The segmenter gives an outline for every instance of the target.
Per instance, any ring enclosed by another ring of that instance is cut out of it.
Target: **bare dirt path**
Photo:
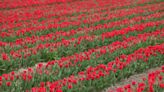
[[[112,92],[116,92],[116,89],[125,85],[128,84],[132,83],[132,81],[134,81],[138,82],[142,81],[142,80],[145,76],[146,78],[148,74],[153,71],[159,70],[161,67],[158,67],[150,69],[143,73],[133,75],[126,79],[121,80],[121,82],[119,82],[112,86],[103,90],[102,92],[110,92],[108,91],[112,90]]]

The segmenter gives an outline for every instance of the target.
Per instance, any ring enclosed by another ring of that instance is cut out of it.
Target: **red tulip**
[[[1,77],[3,76],[0,76],[0,80],[1,82],[3,78]]]
[[[40,87],[44,87],[44,82],[40,82]]]
[[[164,83],[160,83],[159,86],[162,88],[164,88]]]
[[[14,76],[10,76],[10,80],[13,81],[14,80]]]
[[[7,54],[6,53],[2,53],[1,56],[3,60],[9,60],[9,58]]]
[[[60,89],[57,89],[56,92],[64,92]]]
[[[154,90],[153,85],[150,85],[149,88],[149,92],[154,92]]]
[[[68,84],[68,89],[72,89],[72,85],[70,84]]]
[[[11,82],[6,82],[6,86],[9,86],[7,87],[11,86]]]
[[[132,85],[136,85],[136,82],[134,81],[133,80]]]
[[[38,92],[37,88],[34,87],[30,90],[33,92]]]

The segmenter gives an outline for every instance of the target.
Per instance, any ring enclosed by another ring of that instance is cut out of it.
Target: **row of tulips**
[[[84,12],[86,13],[81,14],[77,14],[77,11],[76,14],[72,14],[76,16],[69,16],[71,17],[66,16],[62,16],[55,18],[57,17],[54,17],[55,15],[56,13],[57,12],[52,12],[55,14],[52,14],[51,13],[51,18],[49,15],[48,19],[46,16],[42,16],[42,17],[38,19],[34,19],[30,20],[30,23],[28,19],[27,23],[26,21],[22,21],[14,23],[10,22],[11,23],[6,23],[2,25],[1,24],[2,29],[10,30],[10,29],[18,27],[20,28],[20,27],[22,28],[35,26],[46,25],[47,23],[51,24],[55,23],[56,24],[60,23],[60,25],[63,20],[68,21],[74,21],[78,19],[85,19],[85,17],[87,18],[92,15],[99,14],[103,14],[101,13],[105,14],[106,11],[111,12],[110,8],[109,6],[106,6],[102,7],[101,8],[99,7],[95,9],[94,8],[94,13],[92,9],[92,11],[93,12],[89,11]],[[21,20],[21,17],[17,17],[19,18],[17,19],[14,17],[13,16],[13,20],[18,20],[18,19]],[[119,9],[115,10],[113,11],[118,11]],[[91,12],[92,13],[89,13],[87,12]],[[44,13],[46,12],[44,11],[43,11]],[[161,3],[163,2],[158,2]],[[45,9],[48,10],[50,9]],[[48,12],[50,12],[49,10]],[[21,15],[20,13],[19,15]],[[36,15],[35,13],[34,15]],[[54,16],[52,16],[53,15],[54,15]],[[84,22],[85,24],[85,21]]]
[[[138,45],[138,48],[133,49],[133,51],[129,52],[131,53],[137,49],[143,47],[144,43],[146,46],[163,42],[164,39],[160,39],[164,36],[164,30],[162,29],[163,30],[158,30],[154,32],[150,33],[139,34],[137,37],[133,36],[128,38],[126,38],[121,42],[118,41],[106,46],[103,46],[99,48],[95,49],[91,49],[86,52],[80,53],[81,54],[76,54],[72,56],[64,57],[62,59],[58,60],[51,61],[46,64],[45,63],[41,63],[36,66],[36,68],[29,68],[20,72],[16,73],[14,71],[10,73],[6,74],[3,74],[1,77],[2,82],[4,86],[9,82],[13,84],[16,87],[20,85],[23,89],[26,88],[32,87],[32,85],[39,85],[37,84],[42,81],[53,80],[51,81],[63,78],[72,74],[72,72],[74,72],[73,74],[78,74],[76,73],[84,69],[88,66],[94,66],[98,64],[105,63],[104,61],[111,61],[115,58],[117,58],[119,52],[124,49],[124,51],[120,57],[125,58],[126,55],[124,55],[128,53],[131,48],[129,47]],[[19,82],[21,84],[16,84]],[[144,57],[139,56],[142,58]],[[158,41],[158,42],[156,41],[157,39]],[[57,62],[57,67],[56,65]]]
[[[48,0],[50,1],[44,0],[34,0],[36,1],[30,0],[26,1],[18,0],[13,1],[11,0],[4,0],[6,1],[2,1],[1,4],[0,8],[4,9],[8,8],[6,9],[10,8],[8,9],[12,8],[16,8],[27,7],[38,5],[43,5],[55,3],[62,3],[67,2],[71,2],[74,0]]]
[[[163,82],[164,76],[164,66],[161,66],[160,69],[154,70],[150,72],[144,76],[137,78],[135,78],[141,81],[134,80],[136,81],[130,81],[132,82],[125,85],[121,86],[118,86],[120,87],[113,89],[115,90],[109,89],[108,88],[107,92],[162,92],[164,89],[164,80]]]
[[[30,31],[31,32],[33,33],[30,33],[34,35],[31,37],[30,38],[35,39],[36,37],[35,38],[34,34],[36,35],[40,35],[41,39],[42,38],[45,36],[41,34],[45,34],[46,31],[47,38],[49,35],[51,39],[52,34],[51,34],[53,31],[58,31],[54,33],[54,35],[70,36],[74,35],[75,33],[80,31],[81,33],[84,30],[97,30],[98,27],[100,27],[104,28],[103,25],[108,25],[106,26],[110,25],[110,27],[112,27],[120,24],[120,22],[126,22],[129,20],[123,20],[118,22],[115,20],[121,20],[117,17],[121,17],[119,16],[116,17],[113,17],[112,20],[117,22],[107,22],[104,24],[99,24],[99,22],[97,26],[90,26],[89,28],[87,27],[81,28],[81,27],[75,30],[72,30],[72,28],[70,28],[71,30],[67,32],[62,31],[52,30],[43,31],[39,31],[35,33],[35,31]],[[1,36],[3,39],[1,40],[8,41],[14,41],[14,42],[18,41],[22,41],[21,39],[25,38],[23,39],[28,40],[29,38],[29,36],[27,37],[25,37],[24,38],[25,34],[29,33],[29,31],[22,31],[24,30],[21,31],[17,31],[16,34],[15,33],[15,31],[11,32],[3,32],[2,31]],[[128,11],[124,11],[124,16],[127,15],[131,14],[130,15],[129,17],[132,17],[135,21],[140,20],[138,19],[137,19],[138,17],[135,18],[135,16],[138,16],[140,16],[136,14],[139,13],[141,13],[142,9],[143,11],[142,7],[140,12],[140,10],[139,8],[137,11],[133,11],[136,9],[131,9]],[[151,16],[151,15],[148,16],[147,14],[147,16],[148,18],[153,17],[159,17],[163,15],[164,14],[159,13],[155,13],[155,14]],[[144,14],[148,11],[144,11],[142,17]],[[162,10],[159,8],[161,7],[157,8],[158,10]],[[4,44],[6,43],[0,42]],[[143,18],[146,18],[146,16],[144,17]],[[18,34],[17,35],[17,36],[14,36],[15,35]],[[117,14],[116,12],[117,16],[119,13]],[[141,21],[142,18],[141,18],[140,18]],[[109,19],[105,20],[108,21],[108,20]],[[23,36],[18,36],[20,35],[21,35]],[[24,36],[23,37],[23,38],[20,37]],[[149,13],[151,14],[152,12]],[[39,30],[38,28],[37,30]],[[11,34],[12,36],[10,36]],[[116,18],[118,19],[115,19]],[[58,39],[58,36],[57,37]]]
[[[1,60],[2,66],[0,66],[4,68],[5,69],[0,71],[4,72],[2,71],[8,71],[6,70],[7,68],[9,72],[10,71],[13,69],[22,67],[29,66],[33,65],[38,62],[43,61],[47,62],[47,61],[55,59],[58,59],[64,56],[71,55],[75,53],[81,52],[86,50],[90,48],[94,48],[99,45],[99,46],[103,46],[115,41],[116,41],[122,38],[124,34],[116,34],[112,39],[110,38],[106,38],[105,41],[102,42],[101,36],[98,38],[94,39],[86,37],[85,36],[79,45],[76,43],[69,43],[71,44],[67,47],[66,48],[65,45],[66,43],[63,44],[64,46],[60,47],[59,47],[57,51],[52,52],[47,49],[46,49],[39,47],[40,51],[41,51],[40,53],[38,52],[34,49],[36,52],[31,54],[28,54],[28,50],[27,50],[26,54],[20,54],[18,57],[18,54],[14,52],[13,52],[10,54],[16,56],[14,57],[8,56],[7,54],[3,53],[2,52],[2,56],[1,54],[3,60]],[[148,29],[145,29],[145,32],[144,29],[140,30],[137,31],[136,29],[132,28],[125,34],[130,35],[138,35],[136,34],[141,33],[154,30],[154,29],[158,29],[155,27],[154,28],[150,27],[150,28],[148,27]],[[156,23],[152,25],[149,23],[147,23],[145,27],[148,26],[155,26],[156,25],[160,23],[158,22],[156,22]],[[119,31],[117,30],[115,31],[111,31],[116,33]],[[49,47],[51,51],[52,48],[53,47]],[[161,27],[162,26],[157,27],[160,29]],[[124,29],[119,30],[122,31],[120,30],[124,31]],[[135,32],[130,32],[133,30]],[[77,46],[73,45],[76,44],[77,44]],[[135,27],[138,28],[138,26]],[[77,49],[78,51],[78,52],[76,51]],[[43,50],[40,49],[45,49]],[[8,61],[10,62],[5,62]],[[32,62],[27,62],[30,61]],[[66,51],[67,49],[67,53]],[[140,31],[142,32],[139,32]],[[59,52],[61,53],[58,53]],[[56,54],[57,53],[59,54]]]
[[[111,12],[106,12],[108,16],[104,17],[100,18],[102,17],[95,18],[92,20],[89,18],[85,20],[82,23],[81,20],[79,20],[72,22],[64,22],[57,24],[53,22],[47,25],[47,24],[45,21],[46,26],[44,25],[38,25],[37,27],[37,25],[33,27],[29,27],[25,26],[25,28],[20,29],[16,31],[12,30],[8,30],[8,32],[1,32],[1,37],[12,37],[12,39],[14,39],[18,37],[23,37],[26,35],[29,36],[27,35],[32,35],[33,33],[33,35],[37,33],[40,35],[42,33],[40,32],[45,33],[45,29],[46,30],[46,34],[53,31],[62,30],[67,30],[65,29],[69,30],[76,29],[78,30],[82,28],[82,30],[85,24],[85,26],[93,24],[97,23],[96,24],[96,25],[101,23],[102,25],[101,21],[102,21],[106,22],[105,21],[117,18],[122,17],[129,15],[135,14],[142,13],[150,11],[153,11],[162,10],[161,7],[162,4],[154,4],[152,5],[144,6],[140,8],[138,7],[133,8],[128,10],[129,11],[123,10],[117,10],[119,11],[115,13]],[[48,30],[46,29],[51,29],[53,28],[57,28],[57,30]],[[143,8],[147,8],[151,10],[146,10]],[[67,27],[70,26],[70,28]],[[157,8],[152,8],[155,7]],[[78,26],[80,27],[75,27]],[[15,37],[16,35],[17,37]]]
[[[101,10],[100,7],[94,6],[96,5],[90,6],[91,9],[88,9],[84,7],[80,6],[78,6],[82,8],[76,8],[75,10],[75,7],[79,7],[74,3],[82,3],[81,1],[77,1],[77,2],[70,3],[69,5],[66,3],[60,4],[56,4],[56,7],[48,6],[36,7],[35,9],[31,8],[27,8],[15,10],[13,11],[14,10],[3,11],[6,16],[7,17],[12,20],[12,16],[13,17],[17,16],[21,18],[19,19],[17,19],[15,20],[19,22],[33,19],[37,19],[37,20],[41,17],[50,18],[54,16],[61,16],[61,17],[73,15],[76,12],[78,15],[81,11],[81,13],[91,12],[92,6],[94,9],[95,7],[95,11],[99,11],[97,10],[101,11]],[[105,1],[101,1],[101,3],[103,2],[107,3],[101,7],[102,8],[106,7],[105,6],[105,5],[109,5],[110,1],[107,2],[107,0],[103,0]],[[84,2],[83,0],[84,5],[86,3],[96,3],[92,1],[86,1]],[[5,22],[10,21],[5,19],[2,21]],[[63,13],[61,12],[65,12],[66,13],[62,14],[62,16],[58,14]],[[45,10],[47,9],[51,11],[49,11]],[[18,12],[15,14],[13,13]],[[4,17],[5,17],[5,16],[1,15]],[[23,18],[24,16],[24,20]],[[68,11],[69,10],[71,11]],[[54,13],[55,12],[57,13]],[[15,15],[12,15],[13,14]],[[21,15],[18,15],[19,14]]]
[[[81,34],[97,34],[97,31],[100,35],[100,30],[102,30],[101,32],[102,34],[104,30],[105,32],[110,28],[118,27],[122,25],[134,24],[135,22],[137,23],[141,21],[147,20],[148,19],[159,18],[161,17],[162,18],[163,13],[154,13],[156,14],[151,14],[147,16],[144,17],[144,16],[133,17],[133,18],[129,20],[127,19],[122,20],[114,22],[109,22],[111,23],[101,25],[95,26],[88,28],[84,28],[84,30],[83,31],[79,31],[77,32],[74,30],[73,30],[69,32],[57,32],[53,34],[53,33],[48,34],[44,36],[40,36],[38,39],[38,36],[34,36],[31,38],[28,37],[23,39],[21,38],[22,39],[17,39],[16,42],[12,43],[13,42],[6,43],[8,42],[0,42],[0,45],[3,46],[8,47],[8,46],[12,48],[12,50],[18,50],[25,47],[24,46],[25,44],[26,46],[25,45],[26,48],[30,46],[31,48],[31,46],[35,46],[36,42],[37,43],[39,47],[39,44],[42,45],[41,43],[44,42],[44,43],[51,42],[52,43],[56,42],[61,43],[58,41],[61,41],[64,37],[67,41],[67,38],[69,38],[68,41],[71,37],[71,39],[78,39]],[[69,34],[71,35],[68,35]],[[74,38],[75,37],[77,38]],[[20,47],[21,46],[23,47]]]
[[[81,11],[81,13],[85,13],[89,11],[91,11],[91,9],[95,8],[97,10],[98,7],[99,9],[98,5],[96,5],[94,1],[76,1],[78,2],[74,2],[69,4],[65,3],[61,4],[54,4],[50,6],[37,7],[34,11],[33,8],[27,8],[21,9],[23,8],[15,10],[17,13],[14,14],[13,10],[6,11],[2,11],[8,16],[1,15],[5,18],[0,22],[5,23],[11,22],[13,23],[15,21],[19,22],[23,21],[37,19],[38,21],[38,19],[43,17],[48,18],[50,18],[54,16],[71,16],[76,13],[79,14]],[[100,2],[105,4],[102,5],[102,7],[103,7],[107,5],[109,5],[110,2],[106,0]],[[89,6],[83,5],[84,6],[79,6],[77,5],[81,3],[85,4],[89,3],[87,4],[91,4],[94,6]],[[44,8],[46,8],[51,11],[48,11]],[[17,20],[13,20],[14,16],[16,19]],[[51,7],[54,5],[56,5],[56,7]],[[87,9],[86,7],[91,7]],[[57,13],[54,13],[55,12]],[[19,17],[21,18],[18,18]],[[8,19],[10,20],[7,20]]]
[[[154,66],[156,65],[152,65],[152,62],[159,66],[160,64],[164,64],[164,62],[154,61],[156,58],[155,57],[160,57],[158,59],[158,60],[162,60],[163,59],[164,49],[164,44],[159,44],[161,45],[149,46],[145,48],[141,48],[137,50],[133,53],[128,55],[123,56],[125,57],[120,57],[116,58],[116,60],[109,62],[107,63],[109,64],[100,64],[94,67],[91,66],[86,69],[86,70],[79,72],[77,76],[72,75],[69,77],[58,80],[52,82],[46,81],[46,85],[43,85],[44,83],[38,87],[34,87],[30,90],[33,92],[44,92],[48,91],[49,92],[53,92],[55,91],[60,92],[66,90],[75,91],[79,91],[83,92],[83,91],[87,92],[93,90],[94,88],[97,89],[102,88],[106,85],[108,85],[105,83],[110,83],[110,82],[118,80],[124,77],[126,77],[125,74],[128,74],[133,72],[138,69],[135,68],[140,68],[141,70],[139,71],[141,71],[147,68],[145,67],[151,68],[149,67]],[[131,69],[127,68],[132,64],[133,65],[135,65],[135,67],[129,67],[134,71],[128,71]],[[148,61],[146,62],[142,62],[146,60],[144,59],[148,59]],[[112,78],[109,78],[111,74]],[[115,76],[115,78],[112,76],[113,75]],[[151,65],[150,63],[151,61]],[[125,71],[126,69],[126,73]],[[133,64],[134,63],[136,64]],[[142,65],[139,65],[140,64]],[[113,73],[112,72],[113,70]],[[98,86],[100,87],[97,87]]]
[[[13,13],[13,10],[7,11],[3,11],[3,13],[7,16],[1,15],[4,19],[1,20],[2,23],[10,22],[13,23],[15,21],[22,21],[37,19],[38,21],[38,19],[43,17],[46,18],[50,18],[54,16],[61,16],[65,15],[67,16],[74,15],[82,13],[86,13],[88,12],[92,13],[94,7],[95,10],[93,11],[99,11],[104,10],[103,8],[107,6],[108,6],[109,9],[113,8],[114,9],[118,7],[123,7],[124,6],[132,4],[128,2],[131,0],[128,0],[124,2],[121,1],[120,4],[120,6],[118,4],[118,2],[113,2],[108,0],[98,1],[97,0],[97,5],[95,1],[91,1],[89,0],[87,1],[79,1],[71,3],[69,5],[66,3],[60,4],[62,5],[57,4],[56,7],[48,6],[50,7],[46,6],[46,7],[44,6],[40,8],[41,7],[36,8],[36,10],[34,10],[30,8],[25,8],[21,10],[20,9],[16,10]],[[83,3],[82,6],[78,6],[78,4]],[[92,6],[87,5],[86,7],[87,2],[88,4],[92,4]],[[112,6],[111,7],[111,2],[114,5]],[[101,9],[99,6],[101,3]],[[85,8],[88,7],[90,8]],[[77,4],[75,4],[76,2]],[[16,12],[18,13],[15,13]],[[57,13],[54,13],[55,12]],[[14,18],[16,19],[13,19]]]
[[[90,36],[91,32],[93,32],[92,30],[96,31],[106,28],[106,29],[109,28],[116,27],[121,25],[134,24],[136,22],[142,21],[154,18],[158,18],[162,17],[164,13],[159,12],[151,14],[150,15],[144,16],[144,12],[142,16],[132,15],[130,16],[135,16],[129,19],[124,19],[119,21],[119,20],[116,21],[103,24],[99,24],[99,25],[87,28],[84,28],[80,30],[73,30],[66,32],[58,31],[60,32],[50,33],[46,35],[36,36],[21,38],[16,39],[16,41],[14,42],[0,42],[2,46],[9,46],[13,48],[22,46],[26,45],[27,46],[35,44],[38,44],[44,42],[44,43],[47,42],[52,42],[61,41],[62,38],[66,38],[64,39],[70,38],[68,39],[75,37],[79,37],[76,35],[80,35],[85,33],[85,35],[89,33]]]
[[[93,45],[92,48],[98,45],[99,44],[95,43],[96,39],[98,41],[102,41],[106,38],[111,38],[127,34],[133,32],[138,32],[142,31],[141,32],[148,27],[150,27],[157,26],[162,27],[163,21],[157,21],[155,22],[150,22],[139,24],[137,24],[132,27],[123,28],[119,30],[115,30],[110,32],[105,32],[103,33],[99,36],[91,35],[93,36],[81,36],[77,38],[68,40],[63,39],[61,42],[54,43],[50,43],[40,44],[36,46],[31,48],[21,49],[16,51],[12,51],[10,52],[10,56],[16,59],[16,58],[20,58],[21,59],[23,57],[25,58],[30,56],[33,55],[38,55],[39,53],[39,51],[41,51],[45,50],[47,54],[47,52],[53,52],[57,50],[57,52],[61,52],[58,54],[62,54],[58,56],[64,55],[63,54],[62,52],[66,50],[69,52],[68,50],[78,49],[80,52],[83,48],[83,50],[88,49],[86,48],[87,42],[89,45],[92,41]],[[80,43],[84,42],[82,43],[86,42],[85,43],[85,45],[83,44]],[[22,52],[24,55],[25,56],[22,56]],[[115,40],[117,39],[119,38],[115,38]],[[104,41],[104,43],[102,45],[106,43]],[[67,56],[69,54],[68,52]],[[85,41],[90,41],[88,42]],[[10,49],[5,49],[8,50]],[[66,56],[65,54],[64,56]]]

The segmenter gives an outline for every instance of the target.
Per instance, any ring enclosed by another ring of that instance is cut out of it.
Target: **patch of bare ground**
[[[113,91],[111,92],[116,92],[116,89],[125,85],[128,84],[132,83],[133,81],[140,82],[141,82],[143,78],[147,77],[148,74],[152,72],[160,69],[160,67],[158,67],[150,69],[143,73],[133,75],[128,78],[124,79],[117,83],[103,90],[102,92],[110,92],[111,89]]]

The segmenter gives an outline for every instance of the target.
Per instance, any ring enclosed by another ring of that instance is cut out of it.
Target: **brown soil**
[[[121,80],[122,81],[115,84],[116,85],[110,86],[110,87],[103,90],[102,92],[109,92],[109,90],[112,90],[112,92],[116,92],[116,89],[119,87],[121,87],[127,84],[129,84],[133,81],[139,82],[143,80],[142,79],[148,75],[148,73],[152,72],[153,71],[159,70],[160,68],[161,67],[158,67],[150,69],[143,73],[130,76],[129,78]]]

